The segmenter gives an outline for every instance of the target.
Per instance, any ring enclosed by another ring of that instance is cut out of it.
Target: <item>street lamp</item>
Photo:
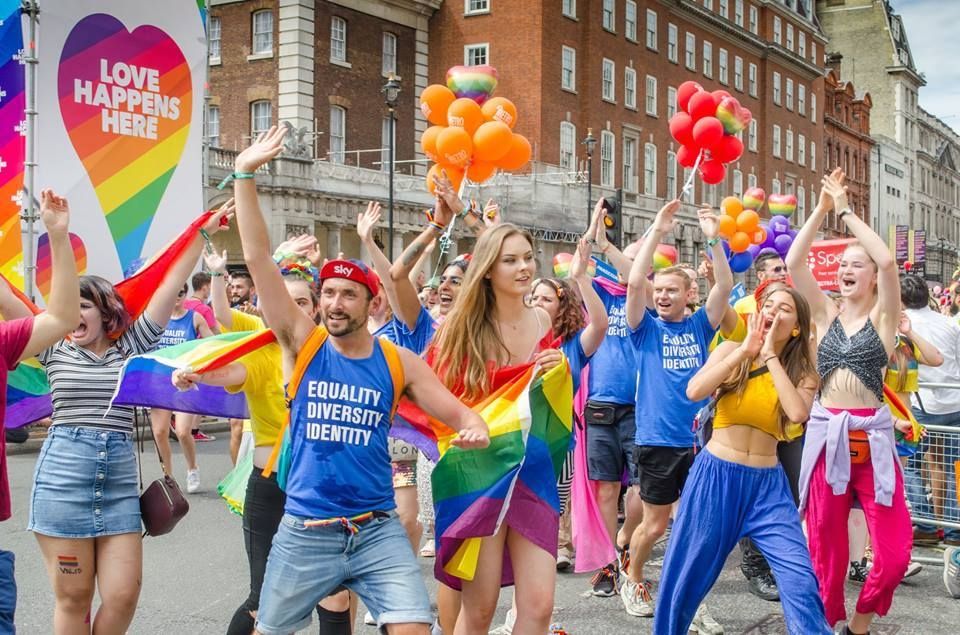
[[[586,148],[588,163],[587,201],[587,225],[589,228],[592,218],[592,158],[597,140],[592,134],[592,128],[588,128],[587,137],[581,142]]]
[[[394,257],[394,165],[396,108],[400,91],[400,80],[390,73],[387,81],[381,91],[384,96],[384,101],[388,109],[388,175],[389,183],[388,206],[388,231],[389,239],[388,252],[391,262]]]

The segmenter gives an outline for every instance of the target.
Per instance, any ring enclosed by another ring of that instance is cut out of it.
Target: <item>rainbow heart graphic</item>
[[[48,233],[43,233],[38,240],[36,255],[36,269],[35,276],[37,288],[46,302],[50,292],[52,276],[52,260]],[[86,272],[87,262],[86,248],[81,238],[72,232],[68,234],[75,261],[78,275],[82,275]]]
[[[123,270],[140,255],[150,226],[182,154],[190,129],[192,110],[192,81],[190,69],[180,48],[168,34],[153,25],[141,25],[131,32],[115,17],[105,14],[92,14],[78,21],[66,39],[58,67],[58,93],[62,118],[74,148],[86,170],[102,208]]]
[[[447,87],[459,98],[468,98],[473,100],[481,106],[494,92],[498,83],[498,74],[496,69],[489,65],[479,65],[477,66],[454,66],[447,71],[446,78]]]
[[[770,194],[767,201],[769,211],[771,215],[778,215],[786,217],[790,217],[796,210],[797,206],[797,199],[795,195],[791,194]]]
[[[740,105],[737,99],[729,96],[722,99],[716,110],[716,116],[720,121],[726,134],[735,134],[746,128],[749,124],[752,118],[752,114],[750,110]]]

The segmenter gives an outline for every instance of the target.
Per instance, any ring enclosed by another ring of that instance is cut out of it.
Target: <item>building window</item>
[[[391,33],[384,33],[382,45],[382,73],[385,75],[396,74],[397,70],[397,36]]]
[[[705,8],[712,11],[713,9],[713,0],[703,0],[703,4]]]
[[[792,162],[794,158],[794,134],[792,130],[788,129],[785,134],[785,147],[786,153],[785,160]]]
[[[331,61],[340,62],[346,62],[347,58],[347,50],[346,46],[347,32],[347,24],[345,20],[335,16],[331,18],[331,30],[330,57]]]
[[[799,227],[805,222],[806,195],[804,186],[798,186],[796,194],[797,202],[797,206],[796,211],[797,217],[795,221]]]
[[[794,49],[794,28],[792,24],[788,23],[786,27],[786,46],[788,50],[793,51]]]
[[[615,0],[603,0],[602,13],[602,27],[610,31],[615,31]]]
[[[773,23],[773,35],[774,43],[778,45],[782,45],[782,19],[778,16],[774,16]]]
[[[712,43],[705,41],[703,44],[703,73],[705,77],[712,78],[713,74],[712,57]]]
[[[212,63],[218,63],[221,56],[221,39],[222,27],[221,18],[217,17],[210,17],[208,32],[208,52],[209,58]]]
[[[798,45],[797,52],[800,57],[806,59],[806,33],[802,30],[798,32]]]
[[[666,196],[673,200],[677,195],[677,168],[676,155],[673,151],[668,151],[666,157]]]
[[[743,174],[741,170],[735,169],[733,173],[733,195],[738,198],[741,198],[743,193]]]
[[[781,76],[779,72],[773,72],[773,101],[775,105],[781,105],[782,101],[782,95]]]
[[[485,43],[481,44],[466,45],[464,48],[464,65],[469,66],[475,66],[489,64],[489,45]]]
[[[220,147],[220,142],[219,138],[220,134],[220,110],[218,106],[209,106],[207,112],[207,132],[206,136],[208,145],[212,147]]]
[[[465,8],[464,13],[467,15],[482,13],[489,13],[490,9],[489,4],[489,0],[465,0]]]
[[[792,78],[786,78],[786,106],[787,110],[793,110],[794,100],[794,83]]]
[[[658,37],[657,14],[655,11],[648,9],[646,13],[646,47],[654,50],[658,50]]]
[[[816,163],[817,157],[816,150],[816,146],[815,142],[811,140],[810,145],[810,165],[811,171],[816,172]]]
[[[256,11],[252,15],[252,54],[263,54],[272,53],[273,49],[273,14],[271,10]]]
[[[779,179],[773,178],[771,186],[771,193],[776,194],[781,194],[781,183]]]
[[[252,102],[250,108],[251,136],[254,140],[261,134],[269,130],[272,122],[272,105],[270,101],[266,100]]]
[[[757,187],[758,180],[756,174],[752,173],[748,175],[747,183],[748,181],[748,189]]]
[[[799,133],[797,140],[797,163],[801,166],[806,166],[806,140],[805,135]]]
[[[687,182],[691,183],[689,193],[690,200],[696,200],[697,195],[696,190],[696,179],[691,179],[692,169],[686,167],[683,171],[683,178],[685,183]]]
[[[386,115],[382,120],[381,139],[381,150],[380,171],[389,171],[390,165],[390,158],[391,126],[390,115]],[[396,148],[396,127],[394,124],[393,129],[393,138],[394,148]]]
[[[624,105],[629,108],[636,109],[636,72],[634,68],[627,67],[625,70],[624,95]]]
[[[562,5],[562,13],[564,16],[576,19],[576,0],[563,0]]]
[[[748,149],[753,152],[757,152],[758,144],[758,127],[756,119],[751,119],[751,120],[748,126]]]
[[[623,154],[622,158],[623,168],[623,179],[622,183],[623,189],[629,192],[637,192],[636,153],[637,139],[625,136],[623,142]]]
[[[719,83],[726,85],[729,83],[728,70],[728,54],[727,50],[721,48],[718,53],[718,65]]]
[[[734,9],[734,21],[737,26],[742,27],[744,26],[743,0],[735,0]]]
[[[614,149],[615,137],[613,133],[603,129],[600,136],[600,143],[601,185],[607,187],[614,187]]]
[[[749,31],[755,35],[759,34],[758,33],[758,10],[756,6],[750,5],[749,12]]]
[[[815,93],[811,92],[810,97],[810,101],[811,121],[815,123],[817,122],[817,101]]]
[[[781,158],[781,126],[774,124],[772,134],[772,152],[774,157]]]
[[[644,145],[644,193],[649,196],[657,196],[656,187],[657,165],[656,166],[657,156],[657,149],[655,145],[648,143]]]
[[[742,57],[736,56],[734,62],[734,85],[735,89],[741,92],[743,91],[743,62]]]
[[[811,41],[810,45],[811,51],[811,62],[819,66],[817,58],[817,46],[815,41]]]
[[[719,0],[719,4],[718,11],[720,15],[726,19],[730,18],[729,17],[729,0]]]
[[[657,116],[657,79],[649,74],[646,78],[646,89],[645,110],[646,114],[653,116]]]
[[[571,171],[576,170],[576,127],[571,122],[561,122],[560,127],[560,168]]]
[[[667,118],[670,119],[676,114],[677,110],[676,100],[677,98],[677,92],[676,88],[672,87],[668,87],[667,100]]]
[[[798,83],[797,90],[798,88],[797,105],[797,112],[802,116],[806,116],[806,88],[804,84]]]
[[[628,40],[636,42],[637,40],[637,8],[635,0],[627,0],[625,6],[625,36]]]
[[[668,26],[668,61],[675,63],[678,63],[678,30],[675,24],[670,23]]]
[[[696,71],[696,39],[694,34],[688,32],[685,35],[685,64],[687,69]]]
[[[748,69],[749,94],[753,97],[757,97],[757,67],[755,63],[750,63]]]
[[[334,163],[343,163],[345,159],[345,135],[346,127],[345,125],[346,113],[345,109],[339,106],[331,106],[330,111],[329,140],[329,160]]]
[[[609,101],[615,101],[615,83],[614,76],[615,66],[614,61],[604,58],[602,62],[602,99]]]
[[[562,58],[561,81],[562,88],[567,90],[576,91],[576,50],[570,47],[562,46]]]

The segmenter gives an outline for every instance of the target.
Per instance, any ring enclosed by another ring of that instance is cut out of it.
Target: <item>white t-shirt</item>
[[[911,321],[912,329],[929,342],[941,352],[944,362],[939,368],[920,364],[918,380],[922,383],[926,382],[960,384],[960,327],[955,320],[925,307],[921,309],[909,309],[905,311]],[[921,387],[912,399],[914,407],[920,407],[921,402],[924,411],[930,414],[943,414],[960,413],[960,388],[942,388],[930,389]]]

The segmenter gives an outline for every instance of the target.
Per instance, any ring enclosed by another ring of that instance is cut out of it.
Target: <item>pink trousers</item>
[[[883,506],[875,502],[873,468],[870,462],[852,465],[849,485],[845,494],[835,495],[826,480],[824,454],[820,455],[811,476],[805,513],[810,553],[828,623],[832,626],[845,619],[844,587],[849,565],[848,528],[847,521],[855,496],[863,509],[874,553],[873,566],[860,593],[855,609],[860,614],[875,613],[882,616],[887,613],[891,605],[895,589],[901,581],[910,561],[912,546],[912,523],[906,506],[902,472],[897,468],[895,489],[891,507]]]

